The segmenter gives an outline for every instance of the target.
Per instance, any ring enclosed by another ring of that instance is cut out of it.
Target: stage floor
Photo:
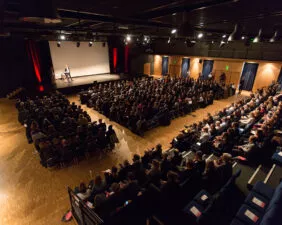
[[[95,81],[99,82],[103,82],[117,80],[122,79],[121,76],[122,75],[114,74],[103,74],[101,75],[91,75],[78,77],[74,77],[72,82],[68,82],[60,79],[56,79],[55,82],[57,89],[67,88],[76,86],[80,86],[84,85],[91,84]]]

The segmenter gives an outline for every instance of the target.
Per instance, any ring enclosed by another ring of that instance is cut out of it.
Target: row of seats
[[[246,198],[244,203],[239,210],[231,224],[232,225],[281,225],[282,223],[281,217],[282,207],[282,182],[274,189],[264,183],[260,181],[261,182],[257,182],[249,194]]]
[[[236,180],[241,174],[241,170],[239,168],[235,173],[222,188],[221,188],[219,192],[213,195],[207,191],[203,189],[195,196],[191,202],[186,205],[182,211],[188,217],[184,220],[198,224],[213,224],[211,221],[215,223],[218,218],[217,215],[222,217],[224,213],[224,208],[226,211],[226,204],[229,200],[228,198],[232,194]]]

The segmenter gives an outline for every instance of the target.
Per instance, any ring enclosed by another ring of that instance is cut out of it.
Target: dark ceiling
[[[20,21],[20,17],[26,7],[35,11],[41,11],[34,7],[34,2],[38,2],[46,4],[51,4],[51,0],[5,0],[1,7],[1,32],[13,35],[20,35],[29,36],[40,38],[44,37],[53,38],[61,32],[67,34],[76,33],[80,35],[92,32],[98,36],[113,36],[117,35],[122,36],[126,34],[137,35],[147,35],[153,38],[167,38],[172,35],[171,32],[172,28],[177,28],[177,33],[172,36],[176,38],[184,38],[194,39],[199,32],[204,32],[204,40],[217,40],[221,38],[223,34],[230,34],[233,30],[235,25],[238,24],[238,38],[242,36],[255,37],[258,33],[259,29],[262,29],[262,39],[266,41],[272,37],[275,31],[278,31],[278,38],[282,30],[282,4],[281,0],[204,0],[197,1],[193,0],[144,0],[140,1],[126,0],[54,0],[53,5],[63,22],[56,24],[39,24]]]

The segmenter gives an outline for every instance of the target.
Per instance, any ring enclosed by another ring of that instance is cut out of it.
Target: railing
[[[91,209],[73,192],[71,188],[68,187],[68,191],[70,200],[72,214],[78,225],[97,225],[104,224],[103,220]]]

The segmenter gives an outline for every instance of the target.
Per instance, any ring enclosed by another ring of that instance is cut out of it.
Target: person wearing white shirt
[[[201,133],[201,137],[200,135],[199,141],[202,143],[208,141],[210,137],[210,134],[208,130],[208,127],[204,127],[202,132]]]

